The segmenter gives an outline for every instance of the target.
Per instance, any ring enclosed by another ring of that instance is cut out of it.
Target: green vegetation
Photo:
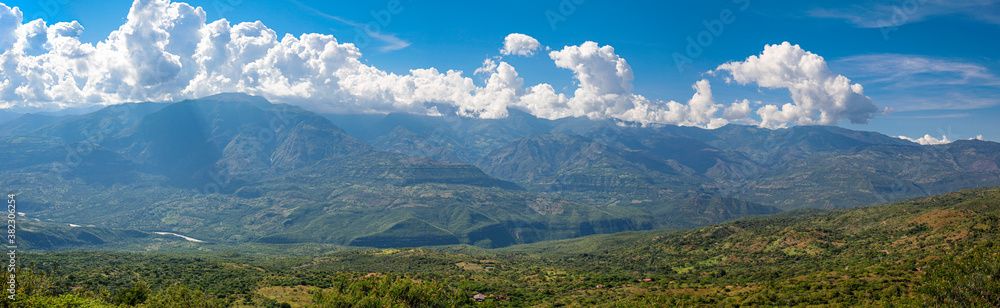
[[[349,250],[302,256],[281,256],[281,250],[214,253],[196,252],[154,253],[96,252],[62,252],[23,254],[20,260],[31,263],[18,271],[20,300],[5,304],[21,307],[278,307],[519,307],[780,306],[932,306],[995,307],[1000,305],[998,277],[1000,271],[1000,188],[983,188],[888,204],[844,210],[803,210],[743,219],[691,230],[629,232],[490,249],[461,245],[403,249]],[[482,293],[482,303],[472,299]]]
[[[329,288],[314,292],[313,300],[318,306],[325,307],[451,307],[469,303],[468,298],[461,292],[446,285],[432,281],[418,281],[409,278],[371,275],[373,276],[353,279],[339,279]]]

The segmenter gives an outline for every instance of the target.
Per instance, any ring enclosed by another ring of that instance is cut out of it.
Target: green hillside
[[[731,221],[723,224],[687,230],[630,232],[488,249],[462,245],[417,249],[347,250],[294,257],[276,250],[238,248],[222,253],[189,252],[154,253],[70,252],[22,255],[34,268],[21,268],[23,299],[17,307],[44,307],[56,303],[102,307],[120,304],[148,307],[194,303],[192,307],[282,307],[342,307],[362,305],[404,307],[585,307],[718,306],[729,307],[786,306],[901,307],[934,306],[995,307],[1000,304],[996,279],[1000,271],[1000,188],[981,188],[882,205],[836,210],[801,210]],[[474,302],[472,295],[486,294],[485,302]]]
[[[151,233],[134,230],[120,230],[98,227],[46,223],[27,219],[23,219],[17,223],[16,237],[18,249],[25,250],[44,251],[66,249],[79,249],[83,247],[104,247],[108,249],[120,248],[134,243],[149,243],[168,240]]]

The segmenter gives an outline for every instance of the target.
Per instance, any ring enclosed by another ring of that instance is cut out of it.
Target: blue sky
[[[702,78],[709,82],[715,103],[727,107],[746,98],[752,106],[800,104],[784,86],[765,86],[766,76],[752,77],[744,84],[726,81],[739,71],[716,70],[722,64],[761,55],[766,46],[788,42],[804,51],[822,57],[832,74],[849,78],[851,84],[859,84],[879,111],[871,115],[867,124],[853,124],[846,118],[835,119],[838,126],[917,138],[931,133],[936,139],[946,134],[950,140],[973,138],[980,135],[989,140],[1000,140],[1000,70],[1000,42],[1000,0],[977,0],[958,3],[932,0],[886,1],[708,1],[673,3],[646,1],[626,2],[593,0],[428,2],[407,0],[395,1],[216,0],[185,2],[203,9],[208,23],[224,18],[232,23],[260,21],[280,39],[287,33],[297,37],[305,33],[331,34],[341,43],[357,43],[361,63],[388,73],[407,75],[413,69],[461,70],[480,87],[486,87],[489,75],[472,73],[487,59],[510,64],[526,86],[549,83],[556,93],[572,97],[580,82],[577,71],[556,65],[548,53],[591,41],[614,48],[614,55],[628,62],[633,76],[630,93],[641,95],[655,105],[669,101],[688,103],[695,91],[691,87]],[[78,21],[83,28],[78,41],[96,45],[125,23],[132,3],[125,1],[34,0],[0,2],[23,11],[24,23],[40,17],[50,26],[58,22]],[[536,39],[542,46],[533,57],[500,54],[506,36],[518,32]],[[688,52],[699,37],[709,44],[699,44],[697,53]],[[377,25],[377,32],[362,32],[368,24]],[[683,56],[685,63],[678,67],[677,56]],[[762,120],[751,111],[750,121]]]

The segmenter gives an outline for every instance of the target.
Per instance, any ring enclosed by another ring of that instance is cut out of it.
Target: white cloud
[[[484,74],[488,74],[493,73],[496,69],[498,65],[497,64],[493,59],[485,59],[481,67],[476,69],[474,72],[475,75]]]
[[[537,116],[551,119],[572,116],[600,119],[614,118],[646,124],[673,124],[715,128],[727,124],[728,120],[718,117],[725,106],[715,103],[709,81],[701,79],[692,86],[695,93],[687,103],[651,100],[632,92],[633,68],[610,47],[588,42],[548,53],[556,67],[572,70],[578,87],[571,96],[558,92],[549,84],[525,85],[514,66],[502,61],[487,58],[475,73],[486,77],[485,85],[479,86],[461,71],[430,68],[410,70],[407,74],[389,73],[363,63],[361,51],[353,44],[340,42],[333,36],[313,33],[280,36],[259,21],[232,24],[226,19],[208,22],[202,9],[180,2],[136,0],[123,25],[98,44],[80,43],[79,37],[84,28],[78,22],[65,22],[47,25],[41,20],[22,23],[20,11],[16,8],[0,7],[0,71],[0,107],[55,109],[110,104],[131,101],[172,101],[206,96],[222,92],[242,92],[263,96],[273,101],[298,105],[320,112],[406,112],[437,115],[438,110],[425,108],[427,102],[456,105],[459,115],[484,118],[506,117],[508,108],[523,109]],[[504,49],[511,54],[531,55],[542,46],[530,37],[514,34],[505,41]]]
[[[752,112],[751,104],[749,100],[743,99],[742,101],[738,101],[733,103],[723,111],[723,118],[730,121],[737,121],[748,122],[752,120],[749,117]]]
[[[528,111],[537,117],[549,119],[557,119],[577,115],[569,106],[569,99],[565,94],[559,93],[557,94],[551,85],[542,83],[526,89],[526,94],[521,97],[518,106]]]
[[[834,125],[845,119],[858,124],[867,123],[878,109],[864,93],[863,87],[859,84],[852,84],[848,78],[832,73],[822,57],[804,50],[798,46],[785,42],[779,45],[767,45],[759,56],[751,56],[742,62],[729,62],[719,66],[713,73],[724,71],[728,73],[727,82],[734,81],[742,85],[752,83],[765,88],[784,88],[789,90],[793,103],[787,103],[780,107],[773,105],[767,105],[757,110],[757,114],[761,117],[761,127],[782,127],[792,123],[803,125]]]
[[[10,49],[17,40],[15,33],[16,29],[20,26],[23,18],[23,14],[17,7],[11,8],[0,2],[0,54]]]
[[[633,75],[632,70],[625,60],[619,57],[611,46],[600,47],[594,42],[587,42],[578,46],[567,46],[562,50],[550,52],[549,56],[558,67],[572,70],[575,74],[574,78],[578,80],[579,85],[569,105],[578,112],[577,116],[586,116],[594,118],[599,118],[609,114],[617,114],[626,110],[630,107],[632,100],[631,94]]]
[[[277,101],[295,103],[321,111],[343,110],[364,111],[428,111],[412,100],[421,97],[410,93],[400,100],[395,99],[396,92],[410,84],[442,82],[444,86],[454,85],[453,90],[471,92],[471,80],[465,80],[455,72],[441,74],[433,69],[405,76],[387,74],[360,61],[361,53],[355,45],[340,43],[333,36],[317,34],[289,35],[279,38],[274,31],[259,22],[232,25],[225,19],[206,24],[205,11],[181,2],[140,0],[134,2],[124,24],[96,46],[79,42],[78,37],[83,28],[76,22],[47,26],[40,20],[18,25],[12,32],[7,25],[2,32],[16,42],[0,56],[0,102],[7,107],[37,107],[58,108],[137,101],[168,101],[205,96],[221,92],[245,92],[264,96]],[[18,13],[17,9],[6,9],[7,14]],[[427,97],[428,101],[441,97]]]
[[[716,117],[717,112],[724,106],[715,103],[710,85],[708,80],[703,79],[699,81],[692,87],[696,92],[686,106],[686,116],[676,124],[687,126],[703,126],[714,129],[728,124],[728,121]],[[674,107],[679,104],[671,102],[667,105]],[[682,106],[676,106],[677,109]]]
[[[504,38],[504,45],[500,52],[504,55],[516,55],[528,57],[534,56],[536,51],[542,47],[538,40],[530,36],[518,33],[512,33]]]
[[[898,136],[898,138],[906,140],[917,143],[923,145],[935,145],[948,144],[952,142],[948,139],[946,135],[943,135],[941,139],[938,139],[928,134],[920,138],[915,139],[904,136]]]
[[[715,128],[723,126],[729,122],[715,116],[722,106],[714,103],[710,85],[707,80],[701,80],[691,87],[697,92],[686,105],[672,101],[667,102],[653,101],[632,92],[634,78],[632,69],[625,59],[619,57],[612,46],[600,46],[594,42],[586,42],[578,46],[567,46],[560,50],[550,52],[549,55],[558,67],[572,70],[578,85],[573,97],[563,101],[547,93],[543,95],[556,100],[551,106],[560,106],[565,110],[531,110],[540,114],[552,114],[562,116],[582,116],[594,119],[615,118],[647,124],[654,123]],[[548,91],[551,87],[533,90]]]

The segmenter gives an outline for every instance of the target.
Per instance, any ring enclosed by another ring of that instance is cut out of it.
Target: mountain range
[[[289,105],[271,103],[260,97],[231,93],[172,103],[140,103],[116,105],[81,115],[23,115],[0,124],[0,184],[19,196],[19,210],[29,218],[120,230],[175,232],[212,242],[317,243],[381,247],[470,244],[487,248],[621,231],[705,226],[736,218],[802,208],[840,208],[936,194],[965,188],[1000,185],[1000,143],[966,139],[945,145],[925,146],[876,133],[824,126],[803,126],[774,130],[732,124],[715,130],[672,126],[645,127],[622,121],[574,118],[547,121],[513,109],[505,119],[458,118],[444,106],[438,106],[445,116],[403,114],[359,115],[322,115]]]
[[[1000,144],[981,140],[961,140],[948,144],[927,146],[873,132],[856,131],[833,126],[798,126],[775,130],[733,124],[713,130],[673,126],[644,127],[622,121],[573,118],[546,120],[513,110],[508,118],[487,120],[452,116],[438,117],[403,114],[356,116],[326,115],[335,123],[343,127],[347,133],[378,148],[411,156],[475,165],[491,176],[514,182],[530,191],[553,192],[598,204],[644,203],[648,200],[675,200],[695,196],[729,197],[787,210],[802,208],[843,208],[943,193],[966,188],[1000,184]]]

